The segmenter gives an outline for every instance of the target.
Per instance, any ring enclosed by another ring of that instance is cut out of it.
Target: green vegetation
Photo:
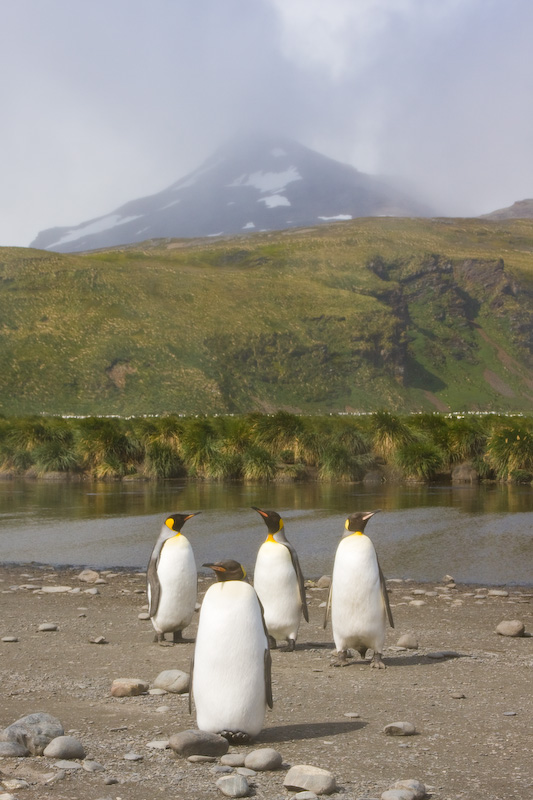
[[[357,482],[365,479],[387,481],[450,479],[455,466],[465,464],[480,478],[529,483],[533,480],[533,418],[500,415],[460,416],[433,414],[399,416],[379,411],[368,415],[350,416],[298,416],[283,411],[268,415],[256,413],[239,416],[135,418],[116,418],[0,417],[0,474],[7,476],[41,477],[45,476],[86,477],[103,480],[130,478],[147,479],[185,478],[198,480],[281,481],[307,480]]]
[[[533,221],[370,218],[306,229],[213,240],[160,240],[93,253],[65,255],[21,248],[0,248],[0,414],[100,415],[245,414],[283,410],[295,414],[371,412],[385,407],[392,414],[441,411],[533,412],[533,312]],[[152,470],[180,471],[163,433],[151,443]],[[103,431],[102,452],[86,454],[103,473],[115,471],[117,442],[106,444]],[[218,454],[221,473],[233,473],[236,455],[225,448]],[[54,458],[55,438],[43,447],[43,463]],[[196,458],[201,469],[201,446]]]

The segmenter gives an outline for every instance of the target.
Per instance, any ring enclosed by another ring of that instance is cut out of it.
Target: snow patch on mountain
[[[333,216],[318,216],[318,219],[325,221],[345,221],[353,219],[352,215],[346,214],[340,214]]]
[[[256,202],[264,202],[267,208],[274,208],[280,206],[290,206],[291,204],[289,200],[285,197],[277,194],[261,198]]]
[[[282,191],[286,188],[287,184],[302,179],[296,167],[292,166],[282,172],[270,172],[258,171],[248,175],[244,174],[235,179],[228,187],[232,187],[250,186],[257,189],[262,192],[278,192]]]
[[[80,228],[73,229],[61,238],[47,247],[49,249],[77,240],[83,236],[99,233],[115,227],[121,225],[125,224],[139,218],[144,215],[136,215],[127,217],[123,217],[118,214],[112,214],[96,220]]]

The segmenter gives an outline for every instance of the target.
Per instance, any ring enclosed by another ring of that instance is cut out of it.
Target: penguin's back
[[[167,539],[162,547],[157,567],[157,575],[160,585],[161,594],[157,611],[152,620],[155,630],[162,633],[178,630],[182,630],[190,624],[194,612],[197,595],[197,573],[193,550],[187,538],[181,534]]]
[[[266,706],[265,673],[265,653],[268,647],[259,601],[253,587],[242,581],[225,581],[214,584],[207,591],[202,604],[195,647],[193,681],[193,693],[199,729],[214,732],[225,730],[244,732],[251,736],[257,735],[262,728]]]
[[[265,622],[269,632],[274,638],[291,638],[296,639],[301,615],[301,601],[298,580],[289,549],[285,546],[274,541],[265,541],[259,549],[254,570],[254,587],[260,599],[264,609]]]

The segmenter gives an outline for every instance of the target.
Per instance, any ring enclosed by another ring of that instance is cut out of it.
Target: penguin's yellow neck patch
[[[275,542],[274,535],[270,533],[268,533],[266,541],[269,542]]]

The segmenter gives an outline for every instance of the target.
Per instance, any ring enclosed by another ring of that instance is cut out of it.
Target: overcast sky
[[[75,224],[108,213],[124,202],[162,190],[198,166],[214,149],[237,133],[254,130],[289,136],[318,151],[366,172],[404,177],[444,215],[479,215],[533,195],[533,0],[0,0],[0,245],[27,246],[42,228]]]

